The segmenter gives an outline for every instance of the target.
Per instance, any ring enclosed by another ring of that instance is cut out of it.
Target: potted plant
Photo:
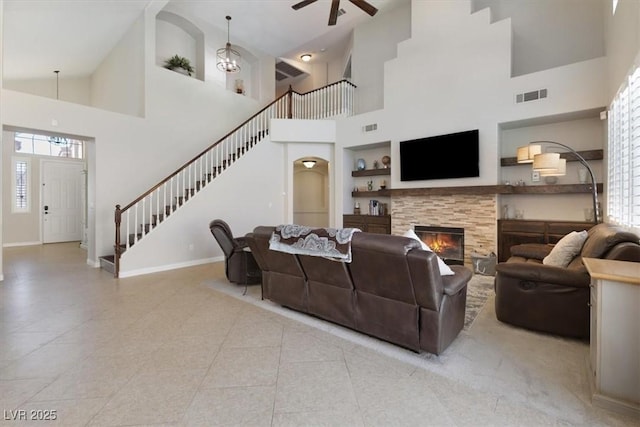
[[[190,63],[189,59],[179,56],[177,54],[166,60],[164,67],[168,69],[173,70],[179,69],[183,70],[190,76],[194,69]]]

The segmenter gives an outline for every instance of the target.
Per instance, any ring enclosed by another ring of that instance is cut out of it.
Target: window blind
[[[609,113],[608,172],[607,206],[608,220],[612,222],[633,227],[640,228],[640,68],[636,67],[612,102]]]

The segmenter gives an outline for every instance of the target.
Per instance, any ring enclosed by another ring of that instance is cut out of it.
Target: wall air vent
[[[542,89],[538,90],[528,92],[516,94],[516,103],[527,102],[547,98],[547,89]]]
[[[377,124],[375,123],[373,124],[365,125],[363,128],[363,132],[369,132],[377,130]]]

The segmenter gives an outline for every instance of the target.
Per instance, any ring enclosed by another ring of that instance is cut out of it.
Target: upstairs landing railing
[[[159,226],[162,222],[249,150],[269,134],[271,119],[277,118],[302,119],[321,119],[339,116],[349,116],[353,114],[355,84],[343,80],[303,94],[296,92],[291,88],[284,94],[190,160],[164,179],[131,202],[123,207],[116,205],[115,214],[114,276],[119,277],[120,258],[130,248]]]

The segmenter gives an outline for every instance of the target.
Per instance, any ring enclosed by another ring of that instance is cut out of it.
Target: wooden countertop
[[[640,285],[640,263],[612,260],[589,258],[583,258],[583,261],[588,271],[592,278],[617,281],[635,285]]]

